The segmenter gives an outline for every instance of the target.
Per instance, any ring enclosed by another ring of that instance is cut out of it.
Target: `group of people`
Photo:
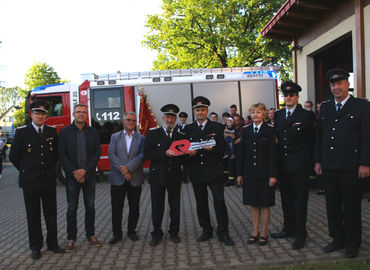
[[[275,184],[279,182],[284,220],[282,231],[271,233],[272,238],[295,238],[291,248],[297,250],[304,247],[307,234],[306,228],[308,193],[308,178],[313,168],[318,175],[322,175],[325,186],[329,234],[334,240],[323,248],[326,253],[346,247],[346,257],[351,258],[357,257],[361,239],[361,179],[370,176],[370,102],[349,95],[348,73],[341,69],[332,69],[326,75],[335,99],[323,103],[317,120],[313,113],[305,109],[298,103],[301,87],[293,82],[286,82],[281,85],[286,108],[274,112],[273,123],[266,122],[267,109],[263,103],[256,103],[249,108],[251,122],[242,129],[237,148],[228,148],[228,135],[232,129],[217,122],[213,113],[208,119],[210,102],[206,97],[198,96],[191,101],[195,119],[193,123],[186,124],[187,114],[179,113],[180,124],[176,125],[179,108],[174,104],[167,104],[161,108],[163,125],[150,130],[145,137],[136,131],[137,115],[133,112],[124,112],[123,130],[112,135],[108,152],[111,167],[109,178],[111,189],[112,223],[113,236],[108,243],[112,245],[123,239],[122,216],[126,194],[128,199],[129,211],[126,235],[133,241],[140,239],[136,232],[139,216],[140,196],[144,179],[142,164],[145,160],[150,160],[149,177],[153,228],[150,246],[156,246],[163,240],[164,232],[162,226],[166,194],[169,207],[170,222],[168,230],[169,239],[174,243],[179,243],[181,183],[189,176],[195,196],[198,219],[202,232],[195,240],[201,242],[209,240],[213,235],[208,200],[208,187],[212,194],[217,223],[216,231],[219,241],[228,246],[235,245],[229,234],[229,218],[224,196],[224,161],[225,153],[234,159],[237,183],[243,187],[243,203],[251,206],[253,230],[246,243],[264,245],[269,241],[267,233],[271,209],[275,202]],[[23,191],[27,215],[29,242],[33,259],[39,259],[43,241],[41,225],[40,201],[42,202],[47,229],[47,248],[57,253],[73,251],[77,235],[76,216],[79,194],[82,189],[86,211],[85,222],[86,237],[93,246],[102,246],[94,232],[95,208],[95,169],[101,153],[98,132],[86,124],[87,106],[80,104],[74,106],[74,122],[61,130],[58,137],[55,129],[44,124],[48,107],[47,102],[35,101],[31,106],[32,123],[17,129],[9,158],[19,171],[19,184]],[[57,239],[55,165],[58,159],[66,172],[67,218],[67,242],[64,248],[59,247]],[[193,143],[214,141],[214,144],[184,151],[177,151],[170,145],[185,139]]]

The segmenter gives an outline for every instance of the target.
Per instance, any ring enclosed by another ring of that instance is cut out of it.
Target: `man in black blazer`
[[[298,250],[303,248],[307,234],[306,226],[307,214],[307,207],[309,187],[309,175],[313,167],[313,154],[315,134],[315,117],[313,112],[305,110],[298,102],[299,97],[298,93],[302,90],[300,86],[290,81],[282,84],[281,88],[284,95],[284,100],[287,108],[276,111],[274,115],[275,125],[275,129],[278,140],[279,156],[279,179],[283,213],[284,217],[284,225],[281,232],[270,234],[273,238],[296,237],[292,245],[292,249]]]
[[[31,258],[35,260],[39,259],[41,256],[40,250],[43,245],[43,239],[41,221],[41,200],[47,231],[47,236],[46,240],[48,249],[56,253],[64,253],[64,250],[58,246],[57,233],[56,183],[56,175],[55,166],[57,159],[57,132],[55,128],[45,125],[46,115],[49,108],[48,102],[40,101],[35,101],[30,105],[32,122],[26,126],[19,127],[16,131],[9,156],[10,160],[19,171],[19,185],[23,190],[24,199],[27,217],[29,241],[29,246],[32,251]]]
[[[164,213],[166,192],[167,191],[170,210],[170,219],[171,219],[169,231],[170,238],[173,243],[180,243],[179,231],[180,221],[180,206],[181,184],[181,171],[182,155],[178,155],[173,151],[169,149],[173,141],[184,139],[183,134],[174,129],[177,116],[179,109],[175,104],[169,104],[162,107],[163,117],[164,125],[150,130],[145,138],[144,151],[145,158],[151,161],[149,176],[150,189],[151,193],[153,230],[151,234],[152,238],[149,245],[156,246],[162,240],[163,232],[161,227]]]
[[[334,99],[323,103],[320,108],[317,131],[315,154],[315,172],[323,177],[326,194],[326,200],[329,235],[333,238],[333,242],[324,247],[324,252],[331,252],[346,247],[346,257],[351,258],[357,257],[362,236],[361,211],[362,179],[370,176],[370,103],[366,100],[349,96],[348,72],[338,68],[327,71],[326,77],[330,84]]]
[[[226,143],[223,136],[223,126],[219,123],[211,121],[207,118],[210,101],[206,97],[198,96],[192,100],[193,109],[196,120],[195,122],[186,126],[185,131],[186,137],[192,142],[199,142],[213,139],[216,141],[216,145],[190,152],[189,169],[190,179],[192,182],[197,205],[197,212],[200,225],[203,231],[201,235],[197,238],[198,242],[206,241],[212,237],[213,229],[211,225],[208,202],[208,194],[207,187],[209,187],[212,193],[218,226],[217,231],[220,241],[227,245],[234,245],[234,241],[230,238],[228,228],[228,214],[224,198],[223,171],[223,157],[226,147]]]

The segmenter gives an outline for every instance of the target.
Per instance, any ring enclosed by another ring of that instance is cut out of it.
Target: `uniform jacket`
[[[189,158],[188,167],[189,165],[189,172],[191,181],[203,183],[207,183],[215,181],[223,181],[223,159],[222,159],[226,149],[226,143],[224,137],[224,128],[222,124],[208,120],[203,130],[199,129],[197,122],[189,124],[185,127],[185,133],[187,138],[192,142],[198,142],[211,139],[215,139],[216,144],[212,150],[210,151],[203,149],[198,150],[195,156]]]
[[[186,123],[183,128],[181,124],[177,124],[174,129],[178,131],[183,133],[186,125]]]
[[[19,186],[25,189],[41,189],[55,187],[56,183],[56,175],[55,166],[57,159],[57,132],[55,128],[45,125],[44,124],[42,137],[38,134],[32,124],[21,127],[16,130],[14,141],[13,141],[9,156],[10,160],[19,171]]]
[[[303,172],[311,172],[313,169],[313,158],[315,135],[315,116],[313,112],[303,109],[301,105],[297,103],[297,106],[290,118],[291,119],[286,119],[286,110],[282,109],[275,112],[274,116],[275,124],[275,131],[278,139],[279,157],[279,169],[286,173]]]
[[[323,103],[320,109],[316,136],[315,157],[315,162],[321,162],[323,169],[350,171],[357,171],[360,165],[370,166],[370,102],[359,98],[355,98],[351,96],[344,105],[342,109],[337,113],[334,100]]]
[[[278,161],[276,140],[274,134],[274,128],[265,123],[263,123],[258,133],[254,135],[253,124],[251,124],[244,128],[242,137],[236,159],[237,176],[243,176],[244,179],[256,180],[258,179],[265,180],[271,177],[277,177],[277,165]]]
[[[77,155],[77,135],[78,129],[74,123],[61,129],[59,136],[58,143],[58,156],[61,163],[65,172],[68,177],[73,178],[73,171],[81,168],[78,166]],[[86,169],[87,175],[91,174],[95,175],[97,164],[99,160],[101,151],[100,144],[99,136],[97,130],[89,126],[85,125],[83,129],[85,137],[86,145],[86,149],[87,161],[85,167],[82,169]]]
[[[151,161],[149,176],[149,183],[157,183],[162,186],[181,185],[181,165],[183,161],[184,157],[183,156],[171,157],[167,156],[166,152],[170,147],[173,141],[178,140],[184,139],[184,135],[180,133],[175,129],[174,129],[172,134],[172,138],[168,138],[162,126],[154,129],[149,130],[145,138],[144,154],[145,158]]]
[[[124,177],[121,173],[119,167],[122,166],[126,166],[130,172],[132,176],[130,182],[132,186],[141,186],[144,182],[144,176],[143,171],[142,164],[144,160],[144,136],[137,132],[134,132],[132,140],[130,147],[129,153],[127,153],[126,142],[125,137],[123,129],[122,131],[112,134],[109,147],[108,154],[111,166],[109,177],[109,181],[111,185],[122,185],[125,181]]]

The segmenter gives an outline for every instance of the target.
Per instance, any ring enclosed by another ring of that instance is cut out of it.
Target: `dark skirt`
[[[275,187],[269,187],[269,180],[257,180],[243,179],[243,204],[258,207],[269,207],[275,205]]]

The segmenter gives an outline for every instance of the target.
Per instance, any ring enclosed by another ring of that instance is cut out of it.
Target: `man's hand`
[[[191,156],[195,156],[197,152],[196,150],[191,150],[193,151],[189,151],[189,155]]]
[[[169,149],[166,151],[166,155],[170,157],[177,156],[177,154],[173,151]]]
[[[128,168],[127,167],[123,165],[124,166],[120,166],[120,171],[122,175],[124,175],[129,172]]]
[[[129,172],[124,175],[124,176],[127,181],[130,181],[132,177],[131,173]]]
[[[368,166],[360,165],[358,171],[358,177],[361,179],[365,178],[370,176],[370,167]]]
[[[241,140],[241,138],[239,138],[235,140],[234,143],[235,144],[239,144]]]
[[[237,184],[241,187],[243,184],[243,177],[242,176],[238,176],[237,179]]]
[[[269,186],[272,187],[276,185],[277,181],[278,180],[274,177],[270,177],[269,180]]]
[[[79,183],[80,181],[80,179],[86,175],[86,170],[82,168],[80,169],[78,169],[73,172],[74,177]]]
[[[316,164],[315,162],[314,170],[317,175],[321,175],[322,173],[322,168],[321,163],[317,162]]]

